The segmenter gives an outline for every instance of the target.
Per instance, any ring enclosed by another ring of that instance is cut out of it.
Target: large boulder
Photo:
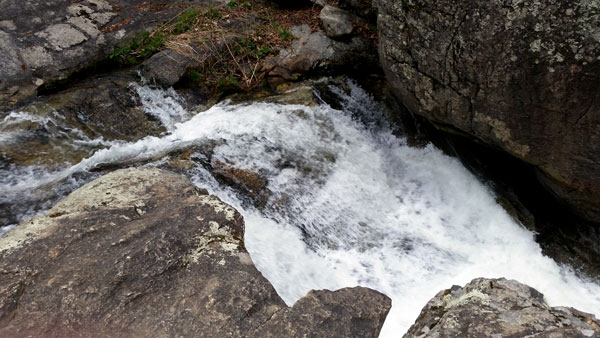
[[[374,3],[378,9],[379,49],[381,62],[387,77],[399,98],[408,109],[427,118],[440,128],[470,136],[505,151],[537,168],[539,178],[549,190],[586,218],[600,222],[600,6],[597,1],[583,0],[515,1],[506,2],[482,0],[379,0]]]
[[[312,291],[292,307],[287,307],[271,285],[255,267],[244,246],[244,223],[240,214],[233,208],[194,186],[184,176],[153,168],[119,170],[95,180],[72,193],[48,212],[16,227],[0,240],[0,337],[278,337],[305,336],[333,337],[344,336],[377,337],[390,306],[390,299],[375,291],[360,287],[335,291]]]
[[[441,291],[427,303],[415,323],[404,336],[405,338],[420,337],[466,337],[470,338],[497,337],[559,337],[563,338],[586,337],[600,337],[600,322],[592,315],[567,307],[550,307],[545,303],[543,295],[533,288],[513,280],[477,278],[463,287],[454,286],[450,289]]]

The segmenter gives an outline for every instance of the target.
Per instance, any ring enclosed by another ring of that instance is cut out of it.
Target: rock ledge
[[[0,337],[279,337],[301,336],[338,337],[377,337],[391,305],[389,298],[375,291],[361,287],[330,291],[312,291],[289,309],[271,286],[255,267],[243,244],[244,223],[240,214],[230,206],[192,185],[186,177],[152,168],[118,170],[89,183],[71,194],[47,213],[20,225],[0,240]]]

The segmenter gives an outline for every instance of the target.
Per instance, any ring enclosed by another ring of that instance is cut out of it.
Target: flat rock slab
[[[429,337],[470,337],[474,338],[493,337],[553,337],[558,338],[587,337],[600,337],[600,323],[593,315],[566,307],[550,307],[545,303],[543,294],[528,286],[513,280],[477,278],[463,287],[455,286],[448,290],[441,291],[429,301],[414,324],[405,335],[404,338]]]
[[[194,186],[183,176],[153,168],[119,170],[95,180],[72,193],[47,213],[20,225],[0,240],[0,337],[289,337],[293,336],[344,337],[376,337],[390,308],[390,299],[375,291],[360,287],[335,291],[312,291],[291,308],[287,307],[271,285],[255,267],[244,246],[244,223],[240,214],[230,206]]]

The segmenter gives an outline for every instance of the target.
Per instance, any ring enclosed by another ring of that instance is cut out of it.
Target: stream
[[[410,327],[427,301],[440,290],[464,284],[477,277],[516,279],[541,291],[551,306],[569,306],[600,315],[600,286],[575,274],[570,267],[560,265],[544,255],[533,234],[515,221],[497,202],[492,190],[473,175],[455,158],[449,157],[433,146],[410,147],[401,131],[387,124],[385,108],[351,80],[335,81],[324,79],[316,82],[337,99],[337,110],[321,100],[319,91],[313,89],[315,104],[305,105],[278,103],[277,99],[242,103],[222,102],[207,109],[187,105],[175,91],[158,89],[141,84],[131,84],[146,112],[161,122],[167,132],[132,142],[88,138],[82,131],[64,124],[59,112],[14,111],[0,113],[0,150],[19,146],[42,130],[48,147],[61,147],[63,153],[82,153],[81,159],[58,161],[51,165],[33,164],[19,165],[0,159],[0,203],[1,235],[22,221],[47,210],[58,200],[76,188],[110,170],[130,166],[156,166],[184,172],[196,184],[235,207],[244,217],[246,225],[245,244],[256,266],[272,284],[287,304],[291,305],[311,289],[334,289],[359,285],[376,289],[392,298],[392,307],[380,337],[399,337]],[[241,172],[253,182],[229,184],[213,171],[217,168],[226,173]]]

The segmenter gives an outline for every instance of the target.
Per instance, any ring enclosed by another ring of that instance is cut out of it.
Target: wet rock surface
[[[151,29],[166,20],[170,19],[182,10],[175,5],[180,2],[186,5],[208,5],[217,1],[204,0],[190,1],[179,1],[166,5],[158,1],[148,1],[142,2],[131,0],[108,1],[102,0],[91,0],[67,2],[55,0],[42,2],[11,0],[5,0],[0,3],[0,107],[32,95],[42,85],[69,77],[73,73],[106,57],[116,45],[131,38],[140,32]]]
[[[415,323],[403,337],[411,337],[566,337],[600,337],[600,322],[593,315],[566,307],[550,307],[545,303],[543,294],[528,286],[513,280],[477,278],[463,287],[454,286],[450,289],[441,291],[425,306]]]
[[[47,337],[171,337],[254,337],[307,336],[335,337],[341,332],[344,336],[377,337],[390,306],[390,299],[377,292],[363,288],[311,292],[290,308],[286,306],[266,279],[257,271],[244,247],[244,224],[239,212],[203,190],[196,188],[183,176],[153,168],[119,170],[91,182],[71,194],[47,213],[20,225],[0,240],[0,335],[14,337],[42,336]]]
[[[0,113],[0,119],[5,118],[0,124],[0,132],[5,133],[7,140],[0,145],[0,150],[6,161],[19,165],[45,165],[50,167],[67,163],[76,163],[85,157],[89,156],[100,146],[105,146],[111,141],[134,141],[149,135],[158,135],[166,130],[157,118],[145,112],[138,96],[130,84],[136,81],[137,77],[125,72],[121,72],[95,79],[86,80],[58,93],[41,97],[30,103],[17,108],[12,112]]]
[[[600,222],[600,86],[600,60],[598,56],[600,49],[600,8],[596,2],[579,0],[538,2],[514,2],[508,5],[486,1],[398,1],[377,1],[380,58],[387,77],[401,101],[414,113],[424,116],[440,128],[467,135],[499,148],[538,168],[538,179],[555,195],[589,220]]]

